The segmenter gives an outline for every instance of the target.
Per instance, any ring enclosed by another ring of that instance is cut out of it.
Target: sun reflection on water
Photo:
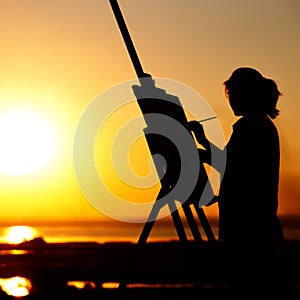
[[[78,289],[83,289],[87,288],[91,289],[95,289],[96,287],[95,283],[91,281],[68,281],[67,284],[67,286],[72,286],[77,288]]]
[[[7,295],[13,296],[16,297],[21,297],[29,295],[30,291],[32,287],[31,282],[26,278],[25,278],[17,276],[16,277],[8,278],[0,278],[0,285],[3,291],[7,293]]]
[[[29,226],[13,226],[8,228],[7,228],[5,237],[6,241],[10,244],[16,244],[31,240],[36,237],[36,230],[33,228]]]

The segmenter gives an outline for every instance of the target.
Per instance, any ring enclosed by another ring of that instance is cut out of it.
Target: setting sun
[[[35,230],[31,227],[27,226],[14,226],[7,229],[6,237],[5,237],[8,243],[12,244],[16,244],[33,239],[36,235],[36,234]]]
[[[55,136],[53,130],[47,122],[46,119],[34,112],[23,109],[14,109],[12,110],[7,110],[0,113],[0,138],[1,142],[0,155],[0,173],[4,173],[14,175],[19,175],[31,173],[39,169],[47,163],[51,158],[55,149]]]

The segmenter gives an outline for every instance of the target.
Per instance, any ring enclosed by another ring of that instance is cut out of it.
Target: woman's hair
[[[235,70],[232,74],[229,79],[224,82],[226,94],[230,95],[231,94],[239,95],[238,96],[239,105],[247,112],[252,111],[256,111],[263,112],[267,114],[273,119],[279,115],[279,111],[276,106],[280,95],[282,95],[278,88],[276,83],[271,79],[265,77],[255,69],[248,67],[242,67]]]

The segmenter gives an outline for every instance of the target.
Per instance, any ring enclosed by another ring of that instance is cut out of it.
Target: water
[[[111,242],[136,242],[143,228],[144,224],[131,224],[119,222],[93,222],[90,221],[86,222],[78,222],[44,223],[34,223],[27,224],[34,232],[34,237],[42,237],[46,242],[51,243],[76,242],[96,242],[100,243]],[[170,224],[164,223],[166,224],[155,224],[148,241],[161,241],[165,240],[176,239],[176,233],[171,222]],[[3,226],[0,229],[0,243],[7,243],[8,237],[7,231],[9,227]],[[31,239],[24,238],[24,240],[29,240]]]
[[[33,237],[42,237],[46,242],[51,243],[76,242],[95,242],[99,243],[118,242],[129,242],[136,243],[142,231],[144,224],[134,224],[119,222],[100,222],[96,221],[74,222],[33,222],[21,225],[28,226],[32,229]],[[25,296],[31,293],[32,283],[26,278],[17,276],[10,278],[0,278],[0,286],[7,294],[20,297]],[[156,221],[147,241],[163,241],[178,240],[174,226],[171,220],[163,221]],[[300,240],[300,221],[297,215],[297,217],[281,218],[286,239],[296,240]],[[86,287],[93,288],[93,282],[73,282],[69,281],[67,286],[74,287],[83,291]],[[0,243],[8,243],[8,238],[9,226],[7,224],[0,227]],[[0,250],[0,255],[12,254],[15,255],[22,255],[27,251],[21,250],[9,250],[5,249]],[[217,220],[210,220],[211,226],[217,238]],[[118,285],[114,283],[108,283],[108,286],[103,286],[103,288],[114,288]],[[201,233],[205,239],[204,233],[200,226]],[[188,236],[191,240],[191,233],[187,231]],[[27,238],[29,237],[28,232],[22,228],[23,232],[27,232]],[[23,239],[26,240],[26,235]],[[18,232],[16,229],[14,232]]]
[[[19,225],[20,230],[27,234],[25,240],[29,240],[30,233],[26,232],[26,228],[22,228],[21,225],[30,226],[34,236],[37,237],[42,237],[47,243],[78,242],[96,242],[100,243],[111,242],[120,242],[124,241],[135,242],[137,241],[144,227],[144,223],[129,223],[118,221],[90,221],[62,221],[40,222],[34,221]],[[160,219],[156,221],[150,234],[148,240],[151,241],[165,241],[178,239],[172,219],[169,216],[164,219]],[[8,229],[10,224],[3,224],[0,228],[0,243],[6,243],[8,240]],[[212,225],[215,229],[217,229],[215,220],[213,220]],[[17,236],[10,237],[11,240],[18,240]],[[190,237],[190,231],[186,232]]]
[[[96,242],[100,243],[111,242],[121,242],[123,241],[136,243],[142,231],[144,224],[138,223],[129,223],[113,221],[109,222],[97,221],[73,221],[63,222],[49,222],[45,223],[39,222],[33,222],[21,225],[27,225],[32,228],[34,237],[42,237],[47,243],[78,242]],[[158,220],[156,221],[147,241],[161,241],[178,240],[178,237],[171,219],[169,220]],[[282,224],[286,239],[300,240],[300,218],[296,216],[281,218]],[[0,243],[7,243],[7,234],[9,226],[5,225],[0,227]],[[216,219],[209,220],[213,231],[217,238],[218,230],[218,224]],[[206,237],[200,225],[199,227],[204,240]],[[191,234],[187,227],[187,234],[190,239],[192,238]],[[29,240],[25,236],[23,240]]]

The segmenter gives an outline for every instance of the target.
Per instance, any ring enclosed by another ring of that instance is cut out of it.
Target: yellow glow
[[[99,94],[121,82],[137,78],[108,1],[18,1],[2,0],[0,24],[6,30],[1,36],[0,77],[0,115],[3,108],[20,107],[38,113],[43,112],[57,135],[57,149],[52,159],[38,171],[22,176],[9,176],[0,167],[1,195],[0,208],[2,222],[36,221],[85,220],[108,220],[91,205],[79,188],[75,179],[72,163],[73,138],[79,121],[85,110]],[[133,39],[145,72],[151,73],[154,79],[163,77],[186,84],[205,97],[216,113],[222,125],[226,139],[230,136],[233,124],[236,120],[224,96],[223,84],[235,67],[247,65],[257,68],[266,76],[276,80],[283,95],[279,105],[280,115],[276,120],[281,138],[282,156],[280,183],[280,214],[300,214],[300,191],[299,187],[300,169],[299,163],[300,141],[297,137],[300,125],[299,110],[300,89],[298,88],[300,39],[295,39],[299,34],[299,1],[276,1],[271,10],[268,1],[242,1],[230,0],[226,1],[200,1],[120,1],[120,6]],[[116,196],[131,202],[148,202],[154,200],[160,188],[159,184],[152,187],[140,189],[124,184],[113,169],[109,154],[111,139],[103,139],[105,146],[99,139],[95,153],[99,175]],[[150,173],[151,160],[145,140],[143,136],[130,150],[128,159],[133,171],[133,177],[145,176]],[[122,111],[103,129],[113,137],[120,127],[121,120],[127,121],[142,113],[135,101],[135,107]],[[205,209],[209,215],[218,216],[217,204]],[[158,84],[158,87],[174,94],[167,86]],[[211,122],[204,122],[205,129],[209,128]],[[4,144],[1,136],[0,153]],[[99,191],[99,199],[105,199]],[[179,23],[177,16],[183,17]],[[124,154],[124,147],[119,151]]]
[[[115,111],[106,121],[99,132],[95,150],[96,160],[99,173],[107,188],[117,196],[130,202],[146,202],[153,201],[160,188],[160,184],[150,152],[145,138],[142,131],[145,126],[144,121],[136,124],[135,133],[132,127],[129,132],[128,128],[122,132],[122,129],[129,121],[142,116],[136,103],[132,102]],[[130,133],[130,139],[127,138]]]
[[[29,280],[25,278],[16,276],[18,277],[9,278],[5,278],[5,279],[0,278],[0,285],[3,291],[7,293],[7,294],[11,296],[18,297],[26,296],[28,295],[30,291],[32,286]]]
[[[26,174],[31,173],[41,168],[49,161],[53,154],[55,147],[55,139],[53,130],[42,117],[32,111],[21,109],[11,109],[2,112],[0,115],[0,138],[1,142],[0,155],[0,172],[14,175],[19,174]]]
[[[15,226],[8,228],[6,235],[6,239],[8,243],[12,244],[16,244],[33,239],[36,235],[36,231],[31,227],[27,226]]]
[[[105,282],[103,283],[102,284],[102,288],[107,289],[114,289],[118,288],[119,284],[120,283],[114,282]]]
[[[70,281],[66,284],[69,286],[73,286],[77,288],[77,289],[92,288],[96,288],[96,286],[94,282],[90,281]]]

